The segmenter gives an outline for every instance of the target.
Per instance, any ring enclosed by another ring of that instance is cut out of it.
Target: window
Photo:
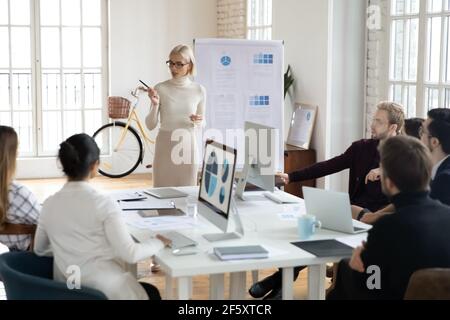
[[[424,117],[429,110],[435,108],[450,108],[450,52],[449,48],[450,30],[450,0],[391,0],[390,13],[390,50],[389,59],[390,63],[389,78],[389,95],[391,99],[403,104],[406,108],[407,116],[412,117],[417,116]]]
[[[247,38],[254,40],[271,40],[272,36],[272,0],[247,0],[247,7],[248,5],[247,14]]]
[[[50,156],[55,154],[61,141],[75,133],[85,132],[91,135],[102,123],[103,106],[105,99],[107,78],[106,67],[106,0],[0,0],[0,47],[9,49],[0,51],[0,123],[13,126],[20,136],[20,156]]]

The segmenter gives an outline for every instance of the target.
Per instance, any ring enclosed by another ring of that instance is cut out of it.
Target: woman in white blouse
[[[153,177],[154,187],[160,187],[193,186],[197,185],[198,164],[195,128],[202,125],[205,111],[206,95],[204,87],[192,81],[190,77],[195,75],[196,67],[194,54],[189,46],[179,45],[172,50],[167,62],[172,78],[147,90],[151,102],[150,113],[146,119],[147,126],[151,131],[160,124],[159,132],[156,140]]]
[[[12,251],[20,251],[29,249],[32,239],[32,235],[6,234],[1,234],[4,229],[8,229],[15,225],[28,225],[32,226],[37,224],[40,210],[40,206],[34,195],[24,186],[19,184],[13,180],[15,173],[18,148],[18,138],[17,134],[13,128],[6,126],[0,126],[0,243],[4,244]]]
[[[102,292],[110,299],[161,299],[157,288],[151,285],[139,283],[132,274],[126,271],[126,264],[132,264],[152,256],[171,241],[160,236],[147,242],[137,244],[132,239],[121,216],[121,211],[118,205],[109,197],[98,192],[89,184],[89,180],[95,176],[98,168],[100,151],[95,142],[91,137],[85,134],[79,134],[71,137],[60,145],[59,158],[68,181],[61,190],[44,202],[36,234],[34,252],[39,255],[54,255],[54,279],[65,282],[74,280],[73,275],[80,275],[79,284],[96,289]]]

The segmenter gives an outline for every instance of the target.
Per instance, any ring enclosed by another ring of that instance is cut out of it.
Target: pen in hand
[[[150,88],[148,85],[141,80],[138,81],[142,84],[148,89]]]

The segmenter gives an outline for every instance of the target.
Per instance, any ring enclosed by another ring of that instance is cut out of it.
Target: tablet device
[[[146,218],[154,217],[173,216],[184,216],[185,214],[182,210],[174,208],[172,209],[157,209],[143,210],[139,210],[138,213],[141,217]]]
[[[173,188],[158,188],[156,189],[149,189],[144,191],[145,193],[150,195],[159,199],[170,199],[186,197],[189,195],[185,193],[177,190]]]

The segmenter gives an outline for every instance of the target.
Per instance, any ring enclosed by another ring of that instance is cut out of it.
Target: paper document
[[[125,222],[129,225],[136,228],[154,231],[177,230],[197,228],[202,224],[198,220],[192,217],[182,216],[169,216],[161,217],[143,218],[137,214],[128,214],[124,215]]]
[[[281,213],[278,213],[278,216],[281,221],[297,221],[297,220],[299,216],[296,212],[285,212]]]

